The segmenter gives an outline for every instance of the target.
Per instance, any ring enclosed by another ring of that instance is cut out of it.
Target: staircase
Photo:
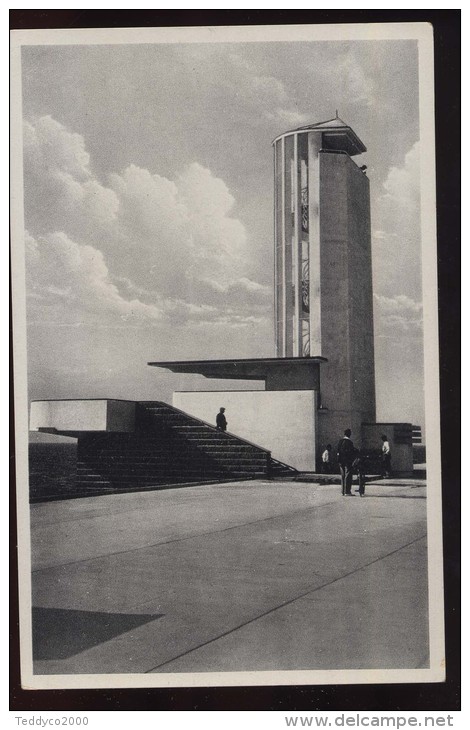
[[[295,478],[299,473],[299,471],[293,467],[271,457],[270,464],[270,472],[269,476],[274,479],[283,478]]]
[[[136,428],[134,433],[85,433],[78,438],[76,488],[79,495],[101,494],[125,491],[137,491],[191,483],[205,483],[285,476],[291,476],[297,473],[293,468],[272,459],[269,451],[227,432],[219,431],[213,426],[189,415],[165,403],[157,402],[138,402],[136,413]]]

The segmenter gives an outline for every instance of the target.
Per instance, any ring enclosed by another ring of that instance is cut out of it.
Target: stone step
[[[173,461],[164,461],[155,463],[123,461],[118,463],[114,461],[101,460],[94,462],[87,462],[87,465],[77,467],[77,475],[85,474],[90,476],[106,473],[118,473],[125,470],[136,473],[157,473],[162,470],[177,469],[186,471],[204,468],[242,468],[246,469],[255,468],[265,469],[269,466],[267,460],[259,459],[233,459],[229,457],[219,458],[211,458],[207,457],[204,459],[196,460],[192,459]]]
[[[83,452],[79,454],[79,462],[88,463],[92,460],[99,460],[104,458],[115,459],[122,459],[129,458],[138,460],[151,459],[157,460],[166,456],[170,458],[197,458],[202,454],[225,454],[233,456],[235,458],[267,458],[267,453],[237,446],[228,446],[221,444],[200,444],[194,443],[189,447],[175,447],[171,449],[164,449],[143,451],[134,449],[124,449],[92,451]]]
[[[158,473],[154,472],[148,472],[118,471],[114,473],[110,473],[106,471],[99,475],[91,475],[83,474],[77,475],[77,482],[88,482],[92,483],[97,482],[112,482],[126,479],[147,481],[153,479],[160,480],[169,476],[196,476],[199,474],[218,474],[255,474],[266,475],[266,470],[258,468],[244,468],[239,466],[222,468],[213,467],[205,469],[190,469],[186,470],[177,468]]]
[[[194,467],[190,465],[182,466],[176,464],[162,469],[148,468],[150,469],[135,468],[127,466],[115,469],[105,468],[97,469],[92,472],[78,472],[76,478],[79,479],[110,479],[119,478],[126,475],[145,478],[158,477],[162,474],[177,473],[199,473],[213,471],[218,473],[223,472],[267,472],[266,465],[258,463],[252,464],[221,463],[214,462],[204,465],[197,465]]]
[[[220,436],[228,439],[232,438],[236,438],[236,436],[221,430],[208,426],[200,424],[187,423],[183,423],[178,427],[182,432],[193,433],[206,433]]]
[[[79,487],[73,493],[74,498],[83,498],[103,495],[108,495],[158,490],[168,488],[205,484],[217,484],[221,482],[229,482],[233,480],[221,477],[213,479],[200,479],[183,481],[181,480],[169,480],[159,483],[142,485],[128,484],[122,484],[106,489],[99,487],[95,488]],[[64,494],[52,494],[47,497],[47,501],[55,499],[64,499]],[[45,500],[36,500],[40,502]]]
[[[260,462],[264,463],[268,460],[266,454],[252,454],[245,452],[237,452],[213,449],[209,451],[192,453],[163,454],[159,455],[151,454],[146,455],[126,454],[121,454],[111,455],[107,454],[97,455],[91,455],[81,459],[77,463],[77,467],[88,468],[94,468],[94,464],[100,464],[104,463],[117,464],[131,463],[144,465],[145,464],[152,464],[156,465],[166,463],[172,463],[178,461],[203,463],[208,460],[228,460],[236,462]]]
[[[194,467],[188,466],[187,468],[175,465],[175,466],[162,469],[134,469],[127,467],[120,469],[111,469],[103,468],[99,474],[91,474],[84,472],[79,472],[76,477],[78,480],[85,479],[89,480],[100,479],[109,479],[120,478],[125,475],[136,477],[149,478],[158,477],[162,474],[189,474],[206,473],[210,471],[218,472],[254,472],[252,471],[267,473],[268,470],[266,466],[261,464],[236,464],[230,463],[222,464],[212,463],[214,464],[200,465]]]
[[[133,434],[116,434],[92,437],[79,443],[77,469],[77,491],[93,493],[103,493],[158,488],[164,485],[175,485],[187,483],[208,483],[244,479],[266,478],[270,465],[268,452],[235,436],[218,430],[210,424],[206,424],[161,402],[140,403],[137,412],[137,432]],[[282,473],[278,466],[275,474]]]
[[[199,445],[211,445],[229,450],[238,449],[252,453],[256,453],[267,454],[268,452],[252,445],[241,442],[203,436],[187,436],[168,439],[145,440],[140,443],[135,441],[126,443],[118,442],[95,444],[83,447],[78,449],[78,456],[82,453],[102,453],[106,452],[119,454],[130,452],[146,454],[151,452],[158,453],[170,450],[182,450],[186,449],[190,450]]]
[[[216,444],[202,444],[194,443],[188,448],[176,446],[170,449],[156,449],[142,450],[121,448],[117,449],[83,450],[78,456],[78,465],[91,466],[93,462],[105,460],[119,462],[130,460],[137,462],[147,461],[151,463],[158,463],[159,461],[180,459],[191,460],[189,459],[201,460],[207,457],[212,458],[223,457],[248,460],[253,459],[268,460],[267,452],[241,447],[236,445]]]
[[[189,443],[195,443],[203,445],[211,445],[209,444],[227,446],[227,448],[239,448],[252,451],[259,453],[267,453],[267,452],[253,445],[248,444],[235,440],[229,440],[222,438],[212,438],[204,436],[188,435],[185,440]]]
[[[136,491],[154,486],[165,484],[174,484],[176,485],[188,483],[231,481],[259,479],[266,478],[266,475],[262,473],[227,473],[209,473],[205,474],[168,476],[160,479],[144,480],[140,479],[136,480],[126,479],[120,480],[116,480],[111,483],[104,484],[99,482],[95,483],[89,482],[77,483],[74,492],[79,489],[114,491],[131,488]]]
[[[76,480],[76,485],[78,486],[83,484],[100,486],[101,487],[111,487],[111,481],[108,479],[101,479],[97,478],[91,479],[85,479],[81,478]]]

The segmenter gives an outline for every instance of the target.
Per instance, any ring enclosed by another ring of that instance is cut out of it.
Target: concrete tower
[[[130,461],[143,454],[137,479],[155,483],[172,475],[153,467],[153,448],[158,450],[174,429],[177,446],[189,437],[188,463],[192,469],[179,478],[207,480],[211,465],[230,458],[224,438],[239,439],[234,448],[240,459],[221,468],[223,473],[239,479],[253,461],[251,475],[292,474],[292,469],[314,472],[325,444],[336,445],[345,428],[351,428],[355,445],[371,452],[381,448],[380,433],[386,433],[392,446],[394,471],[408,473],[413,471],[412,424],[375,423],[375,396],[369,182],[364,167],[360,167],[351,159],[367,149],[349,126],[337,118],[284,133],[274,140],[275,162],[275,267],[276,357],[149,362],[150,366],[167,368],[175,373],[196,373],[208,378],[245,381],[240,390],[174,391],[173,406],[157,401],[151,403],[110,400],[36,401],[31,405],[31,429],[77,436],[83,461],[81,479],[86,489],[89,481],[109,472],[118,487],[118,477],[111,474],[114,461],[112,450],[119,447]],[[226,408],[230,433],[223,436],[210,426],[221,406]],[[256,389],[248,387],[246,381],[258,381]],[[151,430],[152,419],[158,419],[159,428]],[[173,466],[176,453],[167,456]],[[261,465],[257,472],[256,459]]]
[[[275,200],[275,327],[276,353],[278,357],[324,357],[328,360],[321,367],[319,434],[320,443],[328,441],[334,444],[343,428],[350,426],[360,441],[361,422],[375,422],[375,394],[369,180],[364,171],[351,158],[366,151],[366,147],[348,125],[337,118],[283,133],[274,140]]]

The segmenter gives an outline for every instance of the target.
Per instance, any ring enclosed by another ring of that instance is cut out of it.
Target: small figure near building
[[[381,438],[383,443],[382,448],[383,475],[385,477],[391,477],[391,452],[390,445],[388,439],[386,435],[382,435]]]
[[[322,454],[322,467],[323,473],[327,474],[331,473],[331,451],[332,447],[329,443]]]
[[[357,454],[357,451],[351,439],[351,429],[345,429],[343,438],[338,442],[337,455],[341,473],[342,493],[345,496],[353,496],[351,490],[353,474],[354,470],[352,466]]]
[[[358,489],[356,490],[359,494],[360,497],[364,497],[365,491],[365,467],[363,458],[358,450],[356,456],[353,462],[352,466],[354,471],[357,475],[358,481]]]
[[[227,422],[226,418],[224,414],[226,409],[222,407],[221,407],[216,417],[216,425],[217,429],[222,431],[226,431],[227,427]]]

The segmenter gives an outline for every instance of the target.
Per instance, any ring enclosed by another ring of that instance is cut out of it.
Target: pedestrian
[[[357,451],[356,456],[353,462],[352,466],[354,471],[357,475],[358,481],[358,488],[356,491],[359,493],[360,497],[363,497],[365,493],[365,475],[364,462],[362,457],[359,451]]]
[[[340,467],[341,474],[342,494],[345,496],[354,496],[351,491],[353,472],[353,463],[357,455],[357,451],[351,439],[351,431],[349,428],[344,431],[344,437],[339,441],[337,451],[337,456]]]
[[[391,477],[391,452],[390,445],[388,439],[386,435],[382,435],[381,438],[383,443],[382,446],[383,477]]]
[[[331,452],[332,446],[328,443],[322,455],[322,465],[323,473],[327,474],[331,473]]]
[[[227,427],[227,422],[226,418],[224,414],[226,409],[223,407],[221,407],[216,417],[216,425],[217,429],[222,431],[226,431]]]

